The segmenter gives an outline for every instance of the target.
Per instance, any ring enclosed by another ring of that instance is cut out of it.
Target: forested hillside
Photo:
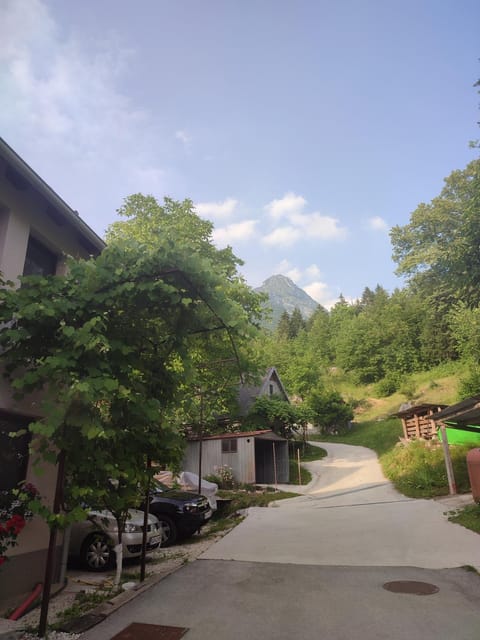
[[[479,392],[480,382],[480,159],[475,159],[463,170],[454,171],[446,180],[441,193],[428,204],[421,203],[412,214],[408,225],[391,229],[392,250],[398,273],[406,278],[406,286],[389,294],[379,283],[374,289],[366,287],[360,299],[352,304],[341,297],[330,312],[320,307],[305,323],[297,313],[284,314],[275,332],[259,340],[258,348],[264,364],[277,366],[289,391],[306,399],[317,390],[349,388],[352,401],[359,398],[355,386],[370,385],[371,394],[381,398],[399,392],[407,400],[416,394],[413,375],[442,365],[448,371],[462,371],[458,394],[463,397]]]

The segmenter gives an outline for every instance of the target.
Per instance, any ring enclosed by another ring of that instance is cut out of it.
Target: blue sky
[[[270,275],[283,272],[327,308],[342,294],[348,299],[358,298],[365,287],[380,284],[391,290],[403,284],[394,274],[388,229],[406,224],[416,206],[437,196],[448,173],[464,167],[476,155],[467,142],[479,136],[479,95],[473,85],[480,76],[480,3],[476,0],[145,0],[134,3],[121,0],[0,0],[0,135],[102,236],[126,195],[137,192],[195,201],[199,213],[215,223],[214,239],[218,246],[230,245],[246,265],[241,269],[249,284],[257,287]]]

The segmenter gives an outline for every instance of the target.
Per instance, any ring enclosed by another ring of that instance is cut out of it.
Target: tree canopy
[[[480,281],[480,263],[478,256],[480,241],[480,159],[475,159],[463,170],[453,171],[445,180],[445,184],[439,196],[427,204],[421,203],[412,214],[409,224],[402,227],[396,226],[391,229],[391,239],[393,247],[393,258],[398,264],[397,273],[405,276],[423,290],[430,294],[436,291],[453,294],[471,306],[480,304],[480,291],[478,285]]]

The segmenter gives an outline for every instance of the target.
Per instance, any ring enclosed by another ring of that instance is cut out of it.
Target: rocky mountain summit
[[[261,286],[255,289],[256,292],[266,293],[269,298],[268,306],[272,311],[271,319],[265,324],[270,328],[276,327],[283,312],[291,314],[297,307],[305,319],[309,318],[318,307],[318,303],[311,298],[304,290],[299,287],[288,277],[281,275],[273,275],[263,282]]]

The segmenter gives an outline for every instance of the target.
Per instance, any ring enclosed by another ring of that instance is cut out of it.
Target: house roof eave
[[[14,169],[32,187],[41,194],[53,208],[61,213],[64,217],[81,236],[87,240],[94,251],[98,254],[105,248],[106,244],[88,225],[80,216],[77,211],[71,208],[7,143],[4,139],[0,137],[0,153],[4,158],[8,165]]]

